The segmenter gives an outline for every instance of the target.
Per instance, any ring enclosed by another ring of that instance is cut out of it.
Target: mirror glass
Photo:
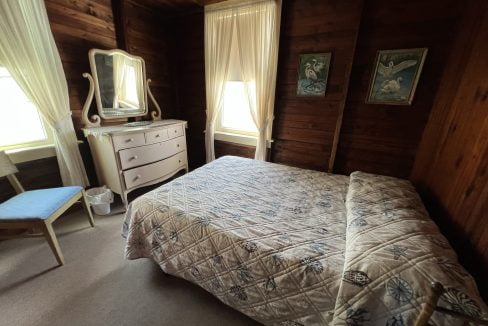
[[[96,96],[100,115],[105,119],[145,115],[147,111],[145,88],[145,77],[144,64],[142,59],[138,57],[134,57],[120,50],[105,51],[101,50],[97,50],[90,56],[92,67],[94,77],[96,81]]]

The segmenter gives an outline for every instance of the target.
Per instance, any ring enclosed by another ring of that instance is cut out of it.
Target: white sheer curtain
[[[144,89],[145,91],[145,83],[146,81],[144,80],[142,63],[138,61],[133,61],[133,65],[135,76],[135,82],[137,98],[137,107],[142,107],[144,106],[145,98]]]
[[[271,131],[273,118],[278,58],[279,36],[281,9],[281,0],[267,0],[236,8],[236,29],[243,79],[245,83],[253,119],[258,131],[258,137],[255,155],[256,160],[266,160],[266,154],[267,142],[271,140]]]
[[[44,119],[54,131],[56,152],[62,179],[64,185],[78,185],[85,186],[89,185],[84,166],[79,150],[71,116],[67,83],[60,58],[51,31],[44,3],[42,0],[0,0],[0,60],[32,102],[36,105]]]
[[[113,69],[114,91],[114,108],[131,111],[141,107],[145,100],[144,97],[144,83],[142,62],[134,60],[123,55],[118,54],[113,56]]]
[[[206,131],[205,135],[206,157],[207,163],[215,159],[214,141],[215,127],[216,120],[221,110],[223,103],[223,96],[228,75],[232,38],[235,23],[233,18],[232,9],[222,10],[213,10],[214,6],[205,6],[205,69],[206,91],[206,102],[207,106],[206,111]]]
[[[113,60],[113,71],[114,93],[114,97],[113,104],[114,108],[119,108],[119,101],[125,99],[125,89],[126,77],[128,68],[127,64],[129,63],[125,56],[117,54],[117,55],[112,56]]]
[[[279,42],[279,35],[281,11],[281,0],[230,0],[205,7],[205,57],[207,100],[207,117],[206,140],[207,162],[214,159],[214,142],[215,122],[221,110],[230,61],[232,37],[236,34],[238,44],[242,78],[245,85],[252,117],[258,131],[258,139],[256,148],[255,159],[266,160],[266,154],[267,142],[271,140],[271,132],[273,117]]]

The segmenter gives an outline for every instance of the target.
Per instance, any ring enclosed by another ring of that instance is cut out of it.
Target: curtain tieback
[[[206,131],[213,130],[214,130],[215,126],[215,122],[213,121],[209,122],[206,125]]]
[[[258,130],[261,133],[266,131],[268,127],[270,121],[273,121],[274,117],[270,119],[267,119]]]
[[[66,115],[56,121],[52,126],[56,131],[60,131],[66,128],[67,125],[72,122],[71,118],[72,114],[70,111],[69,114]]]

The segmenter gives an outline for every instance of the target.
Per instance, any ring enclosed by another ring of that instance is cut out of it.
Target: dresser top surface
[[[123,124],[119,125],[106,126],[89,128],[84,128],[82,129],[85,136],[92,135],[113,135],[149,131],[152,129],[160,127],[167,126],[182,124],[186,124],[187,122],[182,120],[169,119],[163,120],[151,121],[151,124],[140,126],[127,126]]]

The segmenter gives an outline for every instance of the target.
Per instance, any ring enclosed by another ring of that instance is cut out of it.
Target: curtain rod
[[[280,0],[249,0],[245,1],[239,0],[229,0],[209,5],[204,6],[205,12],[209,12],[229,9],[245,7],[253,4],[257,4],[267,2],[273,2],[279,4]]]

